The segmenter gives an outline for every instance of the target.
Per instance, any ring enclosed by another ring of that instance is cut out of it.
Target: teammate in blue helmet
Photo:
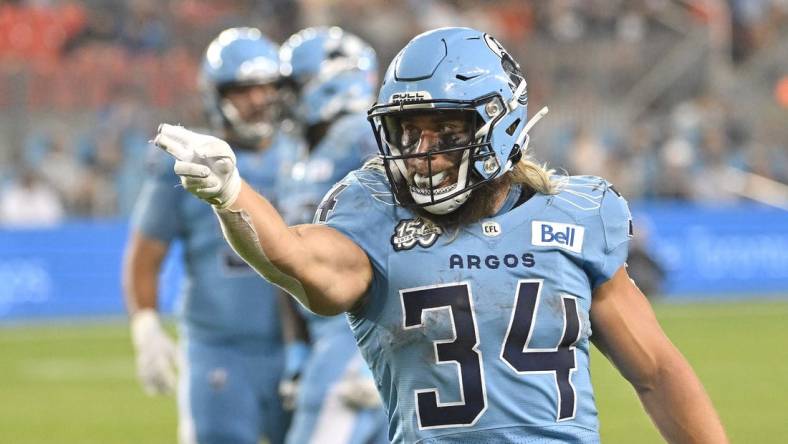
[[[311,222],[316,209],[322,198],[333,185],[377,153],[377,146],[366,119],[366,111],[373,102],[377,79],[375,51],[360,39],[335,27],[306,28],[295,34],[282,45],[281,59],[297,93],[296,119],[308,142],[301,150],[293,150],[286,155],[276,194],[287,197],[280,200],[279,208],[286,222],[293,225]],[[295,411],[287,442],[292,444],[307,443],[367,444],[387,443],[387,420],[372,376],[360,353],[344,316],[322,317],[297,308],[291,297],[285,295],[282,300],[284,335],[289,342],[286,354],[288,358],[282,388],[283,395],[291,398]]]
[[[142,190],[134,211],[124,270],[124,283],[140,380],[148,393],[169,393],[176,387],[176,364],[180,362],[177,381],[180,443],[258,443],[263,436],[271,443],[282,443],[290,418],[281,405],[277,388],[285,363],[276,287],[263,280],[224,243],[219,224],[210,208],[195,201],[178,185],[178,177],[172,172],[172,159],[156,149],[151,162],[151,173]],[[291,139],[276,128],[279,75],[278,47],[254,28],[232,28],[222,32],[206,49],[200,80],[206,109],[217,134],[232,142],[236,155],[237,168],[255,189],[272,196],[280,162],[279,153],[293,149]],[[159,274],[171,244],[181,242],[185,274],[177,316],[181,341],[177,347],[161,326],[157,312]]]
[[[337,27],[310,27],[295,33],[283,43],[280,53],[283,66],[282,70],[289,80],[289,84],[295,89],[297,98],[295,116],[303,126],[308,140],[313,147],[324,135],[327,129],[341,115],[365,112],[374,99],[377,86],[378,70],[377,58],[374,49],[358,37]]]
[[[513,443],[599,443],[599,427],[589,367],[589,347],[592,340],[632,384],[659,431],[670,442],[724,443],[728,441],[712,404],[688,363],[663,333],[644,295],[627,275],[626,262],[632,227],[627,201],[604,179],[592,176],[560,177],[531,160],[527,150],[528,130],[525,81],[519,67],[499,43],[485,33],[467,28],[442,28],[416,36],[392,61],[370,115],[383,158],[351,173],[327,193],[311,225],[286,226],[272,206],[234,173],[231,148],[220,140],[168,125],[162,127],[155,142],[179,160],[174,167],[186,189],[214,205],[228,241],[245,260],[313,312],[328,314],[346,311],[356,341],[373,373],[389,417],[389,440],[398,443],[508,442]]]
[[[202,63],[199,84],[208,116],[214,131],[224,132],[229,140],[245,145],[269,144],[282,111],[280,97],[281,77],[278,45],[263,36],[258,28],[231,28],[224,31],[208,46]]]

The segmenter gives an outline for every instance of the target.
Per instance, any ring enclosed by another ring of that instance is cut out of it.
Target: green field
[[[0,328],[0,443],[21,444],[38,444],[47,442],[83,444],[142,443],[175,443],[175,403],[173,398],[149,398],[137,387],[126,323],[122,321],[81,322],[64,322]],[[656,309],[664,328],[689,359],[704,382],[720,413],[733,442],[750,443],[780,443],[788,433],[788,395],[788,303],[782,302],[690,305],[658,305]],[[600,354],[594,352],[592,367],[601,419],[603,441],[610,443],[657,443],[662,441],[639,405],[633,391]]]

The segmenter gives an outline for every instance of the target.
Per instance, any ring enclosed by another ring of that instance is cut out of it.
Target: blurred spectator
[[[684,139],[678,138],[673,138],[665,143],[660,152],[660,164],[661,174],[655,185],[655,197],[671,199],[686,200],[690,198],[692,194],[692,176],[691,167],[695,159],[692,145]]]
[[[570,174],[577,175],[590,175],[605,176],[608,159],[608,155],[606,149],[595,136],[587,127],[583,126],[576,133],[575,138],[572,143],[572,149],[568,156],[568,162],[566,165]]]
[[[42,179],[56,192],[67,209],[72,212],[78,208],[80,200],[83,199],[84,193],[82,188],[83,178],[86,173],[85,169],[79,162],[74,152],[64,131],[53,131],[47,138],[46,151],[36,165]]]
[[[25,169],[19,174],[19,178],[0,192],[0,225],[8,227],[39,227],[53,225],[61,221],[64,215],[63,206],[56,192],[43,181],[31,170]]]
[[[120,23],[120,19],[114,12],[112,5],[99,5],[88,9],[87,16],[84,25],[79,32],[71,36],[64,44],[62,50],[66,55],[84,46],[92,44],[102,44],[111,45],[117,42],[119,35]]]
[[[743,62],[752,54],[753,50],[761,46],[768,37],[771,5],[769,0],[729,0],[732,19],[732,55],[735,62]]]
[[[729,173],[730,163],[730,156],[722,127],[713,127],[706,130],[699,145],[700,151],[695,173],[693,174],[692,197],[697,200],[716,203],[736,201],[738,197],[734,192],[738,187],[732,181]]]
[[[85,9],[79,2],[73,1],[58,2],[54,5],[49,5],[45,3],[18,1],[5,1],[0,4],[0,61],[31,62],[50,62],[56,58],[63,47],[69,39],[83,28],[85,20]]]
[[[81,145],[79,154],[83,163],[90,173],[84,177],[82,194],[84,198],[80,210],[83,214],[95,216],[129,215],[145,173],[145,154],[149,146],[148,140],[155,129],[155,125],[139,91],[133,88],[121,88],[115,91],[108,105],[98,111],[95,126],[86,136]]]
[[[159,13],[160,4],[155,0],[129,0],[128,5],[128,13],[120,30],[120,40],[125,48],[133,53],[162,53],[169,43],[169,38],[164,18]]]

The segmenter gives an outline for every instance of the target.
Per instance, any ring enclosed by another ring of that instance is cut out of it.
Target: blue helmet
[[[373,48],[356,36],[346,32],[338,27],[311,27],[300,31],[291,36],[281,47],[282,73],[288,76],[298,95],[298,103],[296,107],[296,115],[301,122],[308,126],[330,121],[342,114],[366,111],[373,102],[377,85],[377,58]]]
[[[375,132],[393,193],[400,203],[418,206],[434,214],[446,214],[457,209],[466,201],[472,190],[503,175],[519,160],[527,143],[527,95],[526,82],[518,64],[492,36],[474,29],[453,27],[433,30],[415,37],[399,53],[388,67],[377,101],[369,111],[369,119]],[[460,116],[467,121],[466,136],[447,138],[438,149],[414,154],[412,138],[402,126],[413,115]],[[438,187],[444,177],[443,172],[435,173],[434,160],[437,154],[452,155],[457,159],[456,183]],[[426,163],[429,173],[416,174],[408,171],[407,164],[415,159]]]
[[[258,28],[226,28],[207,47],[201,69],[199,84],[203,96],[204,104],[212,125],[217,130],[229,128],[233,130],[236,136],[246,142],[254,143],[272,134],[280,112],[278,103],[271,103],[265,111],[265,117],[259,121],[247,122],[241,119],[238,112],[230,101],[222,96],[227,88],[236,86],[277,84],[281,79],[278,46],[263,35]]]

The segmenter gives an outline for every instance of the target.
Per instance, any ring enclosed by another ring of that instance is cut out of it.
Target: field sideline
[[[0,329],[0,442],[18,444],[57,442],[61,444],[174,443],[176,417],[174,398],[148,398],[141,392],[135,379],[132,353],[125,320],[103,321],[61,321],[45,324],[7,326]],[[733,442],[776,443],[788,435],[786,387],[788,380],[788,300],[715,304],[657,304],[656,309],[665,330],[693,364],[714,401]],[[662,441],[639,405],[633,391],[599,353],[594,351],[592,369],[600,413],[603,443],[658,443]]]

